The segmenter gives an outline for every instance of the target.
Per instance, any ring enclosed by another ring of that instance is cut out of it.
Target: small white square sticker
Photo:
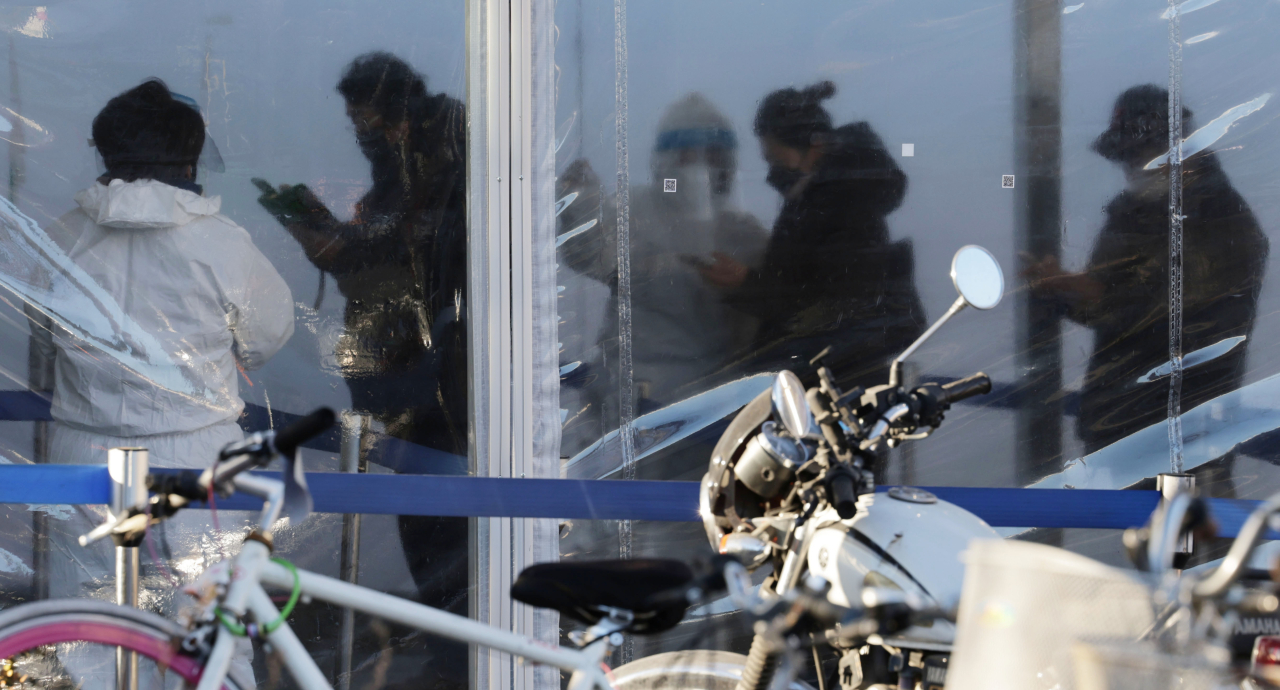
[[[677,191],[677,179],[668,178],[663,180],[663,191],[666,193],[673,193]]]
[[[914,157],[914,143],[902,143],[902,154],[900,154],[904,157]]]
[[[1011,189],[1015,188],[1015,175],[1003,175],[1001,179],[1001,187],[1005,189]]]

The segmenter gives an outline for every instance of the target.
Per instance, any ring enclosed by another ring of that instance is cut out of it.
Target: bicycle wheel
[[[139,655],[139,689],[195,686],[203,670],[197,659],[178,653],[178,642],[186,632],[180,625],[149,612],[90,599],[57,599],[21,605],[0,614],[0,659],[11,660],[14,678],[27,676],[28,687],[54,688],[115,689],[115,653],[119,648]],[[223,685],[228,690],[253,690],[254,684],[238,677],[234,668]]]

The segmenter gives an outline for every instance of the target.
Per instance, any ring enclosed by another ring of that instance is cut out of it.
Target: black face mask
[[[393,153],[384,133],[379,130],[369,130],[367,131],[357,131],[356,136],[357,142],[362,152],[370,161],[376,164],[388,160]]]
[[[784,195],[805,177],[805,173],[798,169],[794,169],[775,164],[770,167],[766,178],[766,182]]]

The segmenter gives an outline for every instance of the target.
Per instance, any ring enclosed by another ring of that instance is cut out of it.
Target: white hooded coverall
[[[62,328],[53,328],[56,351],[51,462],[73,464],[104,464],[109,447],[147,447],[152,467],[206,468],[224,445],[244,438],[236,422],[245,405],[239,396],[239,368],[255,370],[282,348],[294,330],[291,290],[243,229],[219,212],[221,200],[150,180],[127,182],[113,179],[110,185],[96,184],[75,196],[80,208],[62,217],[49,233],[63,250],[116,303],[103,309],[147,335],[165,351],[140,353],[154,366],[127,367],[128,354],[106,353]],[[106,517],[102,509],[81,507],[67,521],[51,521],[50,596],[110,598],[114,592],[114,548],[108,540],[83,549],[74,539]],[[168,566],[179,580],[188,581],[224,553],[234,552],[238,533],[216,548],[208,511],[192,510],[173,517],[164,527],[174,558]],[[144,545],[143,607],[173,616],[182,598],[152,567]],[[114,659],[73,658],[59,654],[74,675],[114,684]],[[245,513],[220,515],[222,528],[243,526]],[[140,372],[158,370],[167,375],[159,382]]]

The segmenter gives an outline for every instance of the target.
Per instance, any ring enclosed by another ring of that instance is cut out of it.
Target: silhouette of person
[[[1052,257],[1032,263],[1026,272],[1033,289],[1058,300],[1067,317],[1095,331],[1095,344],[1083,383],[1078,432],[1088,454],[1166,418],[1168,409],[1169,337],[1169,166],[1160,160],[1169,149],[1168,92],[1157,85],[1143,85],[1130,88],[1117,98],[1109,128],[1094,141],[1093,150],[1122,167],[1128,185],[1107,204],[1105,224],[1096,239],[1086,268],[1080,273],[1064,273]],[[1249,336],[1254,322],[1269,244],[1247,203],[1232,186],[1214,153],[1204,150],[1183,162],[1183,354],[1216,345],[1225,351],[1184,370],[1181,410],[1186,411],[1241,385]],[[1192,131],[1192,113],[1183,108],[1183,132]]]
[[[755,218],[736,209],[732,201],[739,145],[731,122],[700,93],[690,93],[668,107],[660,120],[650,161],[651,181],[630,187],[628,212],[632,357],[638,414],[648,412],[706,390],[734,347],[754,331],[754,318],[723,305],[724,291],[701,280],[698,269],[719,252],[755,266],[767,240],[767,233]],[[606,350],[616,353],[618,264],[616,199],[588,204],[590,191],[599,189],[599,179],[584,160],[573,162],[559,178],[557,198],[580,194],[560,215],[560,234],[570,233],[599,217],[600,224],[564,242],[560,260],[567,266],[612,288],[605,319]],[[596,368],[615,359],[606,353],[594,363]]]
[[[343,97],[361,149],[371,165],[372,187],[359,201],[352,221],[340,223],[304,184],[277,188],[255,179],[264,193],[258,201],[288,229],[317,268],[333,277],[345,299],[345,330],[336,351],[355,408],[384,423],[389,436],[462,456],[467,453],[467,353],[462,311],[466,286],[466,132],[464,104],[442,93],[428,93],[425,79],[402,60],[382,51],[357,56],[346,68],[336,88]],[[466,614],[468,529],[466,518],[401,516],[398,523],[409,567],[424,603]],[[465,681],[465,645],[444,656],[458,661],[449,667]]]
[[[63,464],[100,464],[111,447],[147,448],[151,467],[208,467],[225,445],[245,439],[237,420],[245,405],[239,394],[239,369],[259,369],[284,346],[294,331],[293,302],[288,286],[244,229],[220,213],[221,197],[204,195],[195,174],[205,143],[205,122],[196,107],[153,78],[111,99],[94,119],[91,134],[106,170],[94,184],[76,195],[77,209],[59,218],[50,230],[51,237],[99,291],[93,304],[111,304],[110,319],[92,319],[37,331],[37,338],[49,338],[56,353],[50,456]],[[71,519],[56,525],[50,557],[50,594],[55,597],[111,596],[115,551],[107,540],[82,548],[75,538],[103,521],[100,508],[77,505]],[[205,552],[209,518],[194,511],[173,516],[164,525],[177,562],[212,565],[218,554]],[[115,684],[111,654],[84,648],[59,650],[59,657],[79,687],[107,687]],[[147,606],[175,616],[182,605],[182,595],[159,575],[144,582]],[[131,368],[128,358],[102,345],[119,338],[136,345],[140,359],[170,366],[179,374],[172,380],[147,375],[149,368]],[[250,644],[239,645],[234,664],[250,679]],[[89,332],[87,339],[70,332],[106,322],[123,330],[118,334]],[[162,673],[148,665],[142,687],[162,687]],[[147,341],[159,346],[160,352],[146,352]],[[180,576],[191,569],[171,568]],[[189,387],[174,389],[175,380]]]
[[[356,409],[373,414],[394,437],[454,453],[465,453],[466,425],[465,334],[459,313],[465,282],[465,116],[463,104],[443,94],[429,94],[424,79],[400,59],[386,53],[368,53],[350,62],[338,84],[361,149],[371,164],[372,187],[358,203],[351,222],[339,222],[305,185],[283,185],[277,190],[257,180],[264,192],[260,201],[299,242],[313,264],[333,277],[346,300],[345,331],[336,351]]]
[[[753,269],[728,256],[717,254],[713,263],[700,269],[708,282],[730,290],[729,303],[762,319],[748,359],[757,370],[792,369],[804,376],[810,358],[829,345],[833,347],[831,365],[843,384],[872,385],[885,383],[888,362],[923,331],[924,313],[913,282],[914,263],[910,241],[891,242],[886,216],[902,203],[908,181],[867,122],[857,122],[836,128],[821,102],[835,94],[835,84],[822,82],[803,89],[785,88],[766,95],[758,109],[753,126],[769,165],[767,181],[784,197],[761,268]]]

